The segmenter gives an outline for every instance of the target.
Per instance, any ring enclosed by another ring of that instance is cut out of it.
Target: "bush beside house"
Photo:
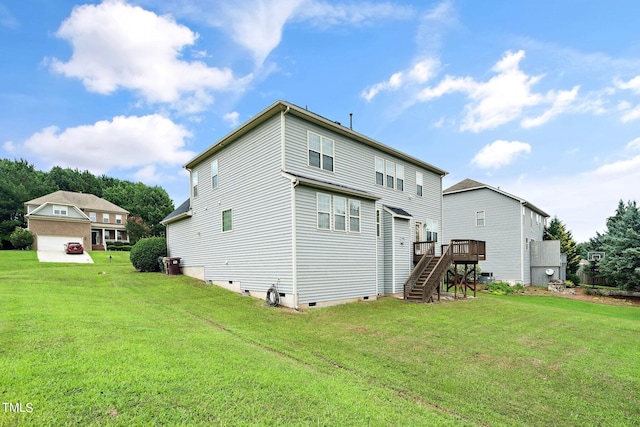
[[[160,266],[158,262],[158,257],[167,257],[167,247],[166,238],[160,237],[142,238],[131,248],[130,259],[133,265],[138,271],[145,272],[156,272],[160,271]]]

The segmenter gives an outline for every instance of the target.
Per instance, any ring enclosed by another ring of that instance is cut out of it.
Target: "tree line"
[[[96,176],[89,172],[55,166],[48,172],[37,170],[34,165],[23,159],[18,160],[0,159],[0,241],[2,249],[10,249],[12,246],[8,236],[18,227],[25,227],[25,202],[59,190],[93,194],[119,206],[131,213],[126,227],[130,238],[134,242],[142,237],[163,236],[165,231],[160,221],[174,210],[174,204],[164,189],[158,186],[148,186],[140,182],[136,183],[106,176],[107,175]]]

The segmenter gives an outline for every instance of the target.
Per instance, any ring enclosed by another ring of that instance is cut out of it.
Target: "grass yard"
[[[35,252],[0,251],[0,425],[40,426],[87,425],[206,425],[399,426],[438,425],[625,426],[640,425],[640,307],[598,305],[561,298],[525,296],[482,296],[476,300],[421,305],[390,299],[299,312],[266,306],[263,302],[185,277],[134,272],[126,252],[92,253],[95,264],[38,264]]]

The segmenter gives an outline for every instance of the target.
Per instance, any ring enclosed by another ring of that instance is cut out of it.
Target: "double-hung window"
[[[330,139],[308,131],[308,161],[310,166],[316,167],[325,170],[330,171],[334,171],[334,141]]]
[[[122,215],[118,214],[115,215],[115,220],[116,224],[122,224]]]
[[[215,190],[218,186],[218,160],[213,160],[211,164],[212,187]]]
[[[193,171],[192,174],[192,188],[193,196],[194,198],[198,196],[198,173],[197,171]]]
[[[317,193],[317,228],[329,230],[331,227],[331,196],[326,194]]]
[[[334,196],[333,198],[334,212],[334,229],[338,231],[346,231],[346,199],[342,197],[338,197]]]
[[[68,214],[68,210],[67,206],[55,205],[53,207],[53,213],[54,215],[63,216],[67,216]]]
[[[421,172],[416,172],[416,195],[422,197],[423,193],[423,173]]]
[[[404,191],[404,166],[397,164],[396,167],[396,188],[400,191]]]
[[[93,222],[97,222],[97,216],[96,212],[90,212],[89,215],[91,221]]]
[[[349,218],[350,224],[349,228],[351,232],[360,232],[360,200],[353,200],[349,199]]]
[[[385,165],[385,161],[381,158],[377,157],[375,157],[375,164],[376,180],[376,184],[382,186],[384,186]]]
[[[483,210],[481,211],[476,211],[476,226],[478,227],[485,226],[485,211]]]
[[[109,223],[110,221],[110,217],[108,213],[103,213],[103,223]]]
[[[386,161],[386,183],[387,187],[392,188],[394,188],[395,170],[395,166],[394,162]]]

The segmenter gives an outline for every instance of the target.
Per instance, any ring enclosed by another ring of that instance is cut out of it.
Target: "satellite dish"
[[[545,270],[546,275],[551,276],[554,274],[554,270],[551,268],[549,268]]]

